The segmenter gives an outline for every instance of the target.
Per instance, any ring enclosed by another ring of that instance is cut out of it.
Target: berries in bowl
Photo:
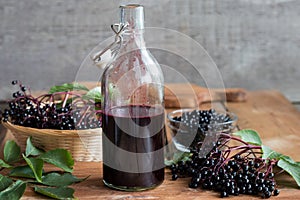
[[[218,137],[218,133],[222,133],[229,134],[236,128],[238,117],[234,113],[230,112],[219,112],[213,109],[207,110],[185,109],[180,109],[170,112],[167,116],[168,122],[168,126],[170,129],[170,133],[174,144],[177,150],[184,152],[189,152],[191,148],[197,145],[204,143],[212,143],[216,141]]]

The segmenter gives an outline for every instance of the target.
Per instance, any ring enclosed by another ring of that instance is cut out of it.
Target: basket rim
[[[2,122],[3,126],[12,131],[25,132],[29,134],[39,135],[43,134],[44,135],[66,136],[71,136],[75,137],[82,136],[89,136],[94,135],[100,131],[102,132],[102,128],[89,129],[79,130],[67,130],[49,129],[40,129],[36,128],[28,127],[12,124],[12,123],[8,121],[9,122]]]

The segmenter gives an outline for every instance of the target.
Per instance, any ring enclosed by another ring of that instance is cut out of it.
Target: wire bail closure
[[[92,56],[92,60],[97,64],[103,65],[99,63],[102,61],[101,56],[102,56],[108,51],[110,51],[110,57],[114,57],[118,52],[118,51],[120,48],[123,41],[123,39],[122,35],[125,29],[128,25],[128,23],[125,24],[121,23],[111,24],[111,28],[115,34],[115,39],[112,43],[102,50],[96,53]]]

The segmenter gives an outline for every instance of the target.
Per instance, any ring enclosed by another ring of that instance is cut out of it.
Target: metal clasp
[[[118,52],[122,44],[123,40],[123,39],[122,35],[125,29],[128,25],[128,23],[124,24],[121,23],[117,24],[113,24],[112,23],[111,28],[116,35],[115,36],[115,40],[105,48],[102,50],[96,53],[92,56],[92,59],[98,67],[103,67],[103,63],[100,62],[103,60],[101,57],[107,57],[109,56],[111,58],[115,56]],[[107,53],[108,55],[105,56],[103,55]]]

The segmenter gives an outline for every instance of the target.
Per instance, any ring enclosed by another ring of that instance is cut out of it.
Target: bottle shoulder
[[[103,73],[104,74],[111,74],[126,73],[129,71],[133,70],[138,72],[139,71],[143,71],[151,73],[154,72],[158,73],[162,73],[161,71],[161,67],[157,61],[150,52],[149,50],[145,49],[137,49],[139,50],[135,50],[126,52],[122,52],[115,57],[106,67]]]

